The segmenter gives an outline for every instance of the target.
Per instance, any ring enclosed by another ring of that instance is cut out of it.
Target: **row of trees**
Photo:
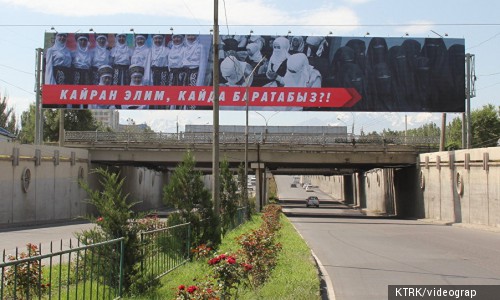
[[[43,112],[44,136],[44,142],[57,142],[59,139],[59,125],[60,113],[64,111],[64,126],[66,131],[83,131],[106,130],[101,124],[94,119],[90,110],[66,110],[44,109]],[[500,106],[496,106],[489,104],[471,112],[472,147],[476,148],[496,146],[500,137]],[[7,108],[7,97],[4,96],[0,102],[0,127],[4,128],[16,135],[21,143],[34,143],[35,121],[35,104],[30,105],[29,110],[22,113],[21,118],[21,124],[20,128],[18,127],[16,117],[12,108]],[[462,140],[462,119],[457,117],[450,122],[446,128],[446,149],[452,150],[461,148]],[[407,136],[440,136],[441,128],[434,123],[427,123],[416,129],[411,129],[406,131]],[[390,129],[384,129],[382,133],[374,132],[363,135],[370,136],[376,135],[391,136],[405,136],[405,131],[394,131]]]
[[[163,187],[163,202],[168,206],[175,209],[169,216],[167,221],[168,227],[189,222],[191,226],[190,237],[190,249],[203,244],[215,249],[220,243],[222,235],[236,226],[235,221],[238,207],[249,204],[238,190],[242,190],[243,182],[239,181],[240,175],[230,171],[226,158],[221,164],[221,185],[220,189],[221,201],[220,212],[216,215],[210,192],[204,185],[201,172],[195,169],[196,162],[191,152],[187,152],[183,160],[173,172],[168,184]],[[80,181],[80,185],[85,189],[89,197],[87,201],[97,209],[98,217],[87,217],[91,221],[96,223],[97,227],[82,232],[77,238],[85,244],[89,242],[94,243],[117,238],[124,237],[125,248],[124,267],[124,290],[129,293],[143,293],[154,287],[158,282],[148,274],[140,272],[138,266],[145,257],[143,250],[144,246],[139,238],[140,231],[145,231],[144,222],[139,221],[145,217],[146,213],[136,213],[133,208],[138,202],[128,198],[129,194],[124,194],[122,190],[125,180],[118,172],[103,168],[99,168],[93,171],[99,178],[100,187],[94,190],[90,187],[86,181]],[[241,167],[238,172],[242,171]]]
[[[479,109],[471,111],[471,125],[472,147],[477,148],[497,146],[500,138],[500,106],[496,107],[492,104],[488,104]],[[394,136],[401,137],[405,136],[426,137],[430,136],[439,137],[441,134],[441,128],[434,123],[428,123],[417,128],[404,131],[396,131],[389,129],[384,129],[381,133],[373,132],[363,135],[372,136],[384,136],[389,137]],[[446,150],[453,150],[460,149],[462,144],[462,119],[458,117],[452,120],[446,127],[445,131],[446,145]]]

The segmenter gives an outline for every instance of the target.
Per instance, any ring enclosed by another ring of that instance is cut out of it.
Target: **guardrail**
[[[253,144],[290,144],[313,145],[352,144],[367,144],[384,145],[388,144],[405,145],[439,145],[439,136],[434,136],[425,137],[411,136],[404,137],[400,136],[350,135],[326,134],[302,134],[292,133],[288,134],[266,133],[252,133],[248,135],[248,143]],[[133,132],[110,132],[88,131],[66,131],[64,138],[65,144],[77,143],[84,144],[114,143],[119,144],[137,144],[141,143],[162,144],[211,144],[213,137],[211,132],[187,132],[179,133]],[[245,144],[245,135],[242,133],[229,133],[221,132],[219,135],[219,142],[225,144]]]

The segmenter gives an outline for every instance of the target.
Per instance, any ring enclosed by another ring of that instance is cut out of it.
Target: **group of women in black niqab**
[[[456,43],[447,49],[443,38],[428,38],[424,39],[423,45],[415,39],[405,39],[403,43],[389,47],[385,38],[371,38],[365,51],[365,41],[361,39],[351,39],[343,46],[338,48],[333,55],[332,66],[333,85],[337,87],[356,88],[362,99],[353,107],[358,110],[377,111],[456,111],[461,104],[456,100],[464,98],[464,46]]]

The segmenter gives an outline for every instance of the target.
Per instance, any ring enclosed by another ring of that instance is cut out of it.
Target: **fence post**
[[[122,297],[122,293],[123,275],[123,271],[124,253],[124,242],[123,238],[120,242],[120,256],[119,277],[119,288],[118,286],[119,291],[118,291],[120,299]]]
[[[188,223],[187,240],[187,257],[189,260],[190,256],[190,245],[191,229],[191,222]]]

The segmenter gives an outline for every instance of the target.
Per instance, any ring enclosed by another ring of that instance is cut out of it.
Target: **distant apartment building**
[[[93,109],[92,112],[94,117],[97,121],[102,123],[104,127],[108,127],[114,131],[118,131],[119,127],[119,113],[117,110],[105,109]]]
[[[15,135],[11,133],[7,130],[1,127],[0,128],[0,142],[3,141],[7,142],[11,142],[15,140],[16,136]]]

